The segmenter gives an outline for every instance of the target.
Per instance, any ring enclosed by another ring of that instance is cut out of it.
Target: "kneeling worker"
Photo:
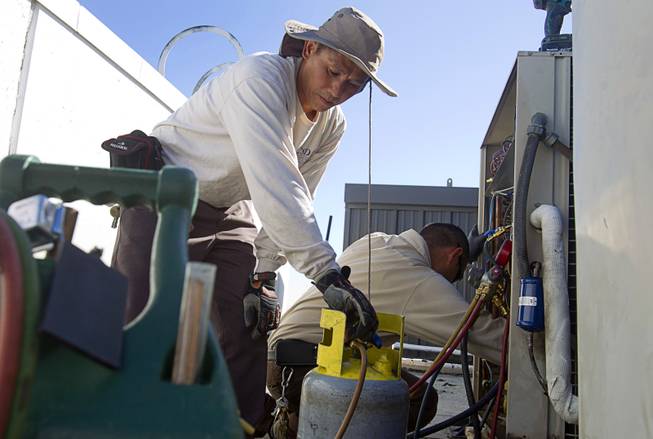
[[[418,338],[442,347],[459,324],[469,305],[452,283],[461,279],[469,258],[469,245],[464,232],[453,224],[435,223],[427,226],[419,233],[412,229],[395,236],[373,232],[371,239],[371,276],[372,304],[378,312],[405,315],[405,335]],[[278,328],[268,340],[270,354],[268,362],[267,386],[275,400],[281,396],[281,367],[277,366],[274,355],[277,343],[281,340],[300,340],[307,343],[318,344],[322,338],[322,330],[319,325],[321,309],[326,307],[320,291],[311,286],[292,307],[283,314]],[[500,357],[500,341],[504,324],[503,319],[493,319],[488,312],[482,311],[469,334],[469,351],[498,364]],[[350,281],[354,284],[366,288],[368,283],[368,239],[364,236],[346,249],[338,260],[339,266],[349,266],[351,270]],[[296,431],[297,419],[303,377],[313,367],[296,367],[285,392],[289,405],[291,429]],[[410,404],[409,431],[414,429],[422,395],[418,395]],[[434,397],[427,408],[426,424],[435,414],[438,400]],[[411,383],[417,380],[411,375],[403,372],[402,377]]]

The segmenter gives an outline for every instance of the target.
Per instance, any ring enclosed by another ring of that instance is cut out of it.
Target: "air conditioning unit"
[[[478,212],[478,221],[482,232],[501,226],[511,226],[515,230],[514,200],[522,161],[528,138],[527,134],[533,115],[541,112],[546,118],[546,136],[555,133],[558,137],[557,149],[540,143],[533,166],[526,204],[526,240],[529,261],[542,261],[542,236],[528,221],[529,214],[540,204],[556,205],[563,217],[563,241],[567,264],[571,316],[572,374],[573,392],[576,393],[575,334],[576,330],[574,201],[571,159],[565,153],[565,147],[572,147],[572,56],[570,52],[519,52],[517,58],[481,146],[481,161]],[[515,438],[578,437],[577,426],[565,423],[553,408],[536,377],[529,355],[529,333],[516,326],[520,292],[520,279],[530,274],[521,272],[513,250],[509,284],[505,289],[506,300],[510,305],[510,324],[506,401],[502,415],[506,437]],[[543,333],[534,333],[534,356],[542,375],[545,375],[544,341]],[[482,381],[488,369],[476,361],[476,391],[482,393]],[[500,240],[488,244],[487,255],[499,248]],[[513,249],[519,246],[521,238],[512,232]]]

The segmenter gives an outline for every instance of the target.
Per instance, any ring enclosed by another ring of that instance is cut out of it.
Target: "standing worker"
[[[199,200],[189,237],[189,259],[217,264],[211,319],[229,368],[242,417],[253,424],[262,417],[266,374],[267,331],[274,328],[278,320],[273,281],[275,271],[286,262],[315,282],[328,305],[349,315],[348,337],[370,341],[378,325],[374,309],[362,293],[350,284],[335,261],[335,252],[322,237],[313,212],[312,197],[330,159],[336,151],[345,129],[345,119],[339,105],[363,90],[370,79],[387,95],[396,96],[395,92],[376,76],[383,56],[384,41],[381,29],[362,11],[350,7],[339,10],[319,28],[290,20],[285,25],[285,33],[279,54],[259,54],[243,58],[192,96],[181,108],[155,127],[152,133],[162,144],[164,163],[192,169],[199,180]],[[134,208],[123,211],[113,265],[130,279],[127,320],[135,318],[147,304],[150,250],[157,217],[145,208]],[[248,201],[252,201],[264,227],[257,236]]]
[[[549,37],[553,35],[559,35],[563,24],[564,16],[571,12],[571,0],[534,0],[534,7],[537,9],[546,10],[547,13],[544,27],[545,37]]]

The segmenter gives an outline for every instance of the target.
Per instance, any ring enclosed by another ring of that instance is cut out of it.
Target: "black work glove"
[[[469,233],[467,237],[469,246],[469,261],[471,262],[476,261],[483,251],[483,248],[487,237],[483,235],[479,235],[478,227],[476,224],[473,229]]]
[[[348,280],[350,268],[346,266],[339,271],[334,269],[328,271],[314,283],[323,294],[324,299],[330,309],[341,311],[345,313],[347,317],[346,341],[354,339],[359,339],[365,341],[375,342],[374,338],[378,325],[378,320],[374,309],[369,301],[361,291],[352,286]]]
[[[277,328],[279,323],[280,315],[280,307],[275,289],[276,274],[273,272],[252,273],[249,277],[248,293],[243,300],[245,325],[251,332],[251,336],[255,340],[266,336],[268,332]]]

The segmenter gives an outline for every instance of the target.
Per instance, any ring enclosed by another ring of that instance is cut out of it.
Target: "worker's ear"
[[[304,45],[302,51],[302,57],[303,59],[307,59],[312,55],[317,52],[318,46],[319,48],[319,43],[312,41],[308,40],[303,43],[305,44]]]
[[[465,253],[461,247],[456,247],[450,252],[450,257],[449,266],[452,271],[455,270],[455,274],[451,281],[454,282],[459,280],[463,278],[467,263],[467,259],[463,257]]]
[[[464,250],[460,247],[454,247],[453,249],[452,247],[448,253],[448,261],[446,261],[450,264],[456,263],[457,264],[459,259],[462,255]]]

